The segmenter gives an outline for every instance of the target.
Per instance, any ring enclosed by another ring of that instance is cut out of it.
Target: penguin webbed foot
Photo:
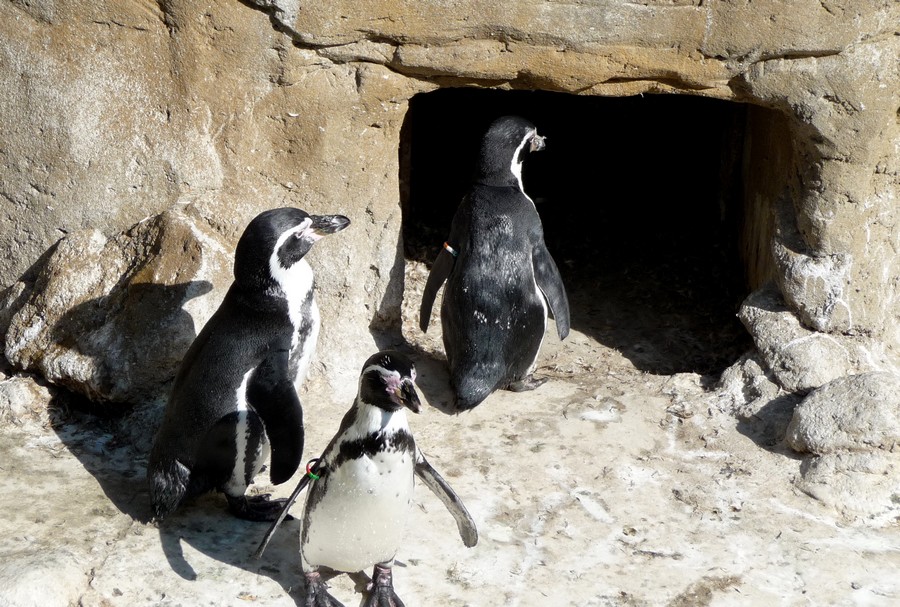
[[[270,494],[262,494],[248,497],[244,496],[234,497],[226,494],[229,510],[232,514],[241,519],[257,522],[272,522],[276,520],[287,502],[286,498],[271,499]],[[291,515],[287,514],[284,520],[294,520]]]
[[[531,373],[525,377],[517,381],[512,382],[505,388],[508,390],[514,392],[522,392],[534,390],[548,381],[548,378],[535,378]]]
[[[393,589],[392,580],[392,568],[380,565],[375,565],[373,573],[373,578],[368,588],[369,595],[362,607],[406,607]]]
[[[328,593],[326,584],[322,579],[318,571],[305,573],[306,587],[306,594],[304,602],[304,607],[346,607]]]

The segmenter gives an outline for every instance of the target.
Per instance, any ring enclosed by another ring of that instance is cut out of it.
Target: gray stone
[[[814,457],[801,465],[801,475],[795,483],[799,490],[836,509],[847,521],[864,523],[876,526],[888,524],[896,520],[900,513],[900,455],[882,452],[856,453],[843,452]]]
[[[874,372],[839,378],[811,392],[795,410],[786,437],[787,443],[797,451],[824,454],[846,451],[866,451],[876,449],[894,451],[900,443],[900,376],[885,372]]]
[[[835,334],[812,330],[804,326],[787,305],[778,290],[771,284],[747,296],[739,312],[739,317],[753,338],[765,364],[779,384],[788,392],[807,392],[843,376],[892,368],[892,358],[881,340],[858,336]]]
[[[215,309],[231,281],[231,256],[219,237],[201,222],[182,211],[171,211],[137,224],[132,229],[109,240],[95,230],[79,232],[62,239],[47,258],[6,293],[5,302],[9,324],[5,329],[4,351],[6,358],[20,369],[39,373],[49,381],[68,388],[98,402],[134,403],[160,401],[192,339]]]
[[[86,582],[88,577],[83,568],[83,558],[76,558],[71,551],[60,546],[54,549],[30,550],[6,555],[0,566],[0,585],[3,589],[0,595],[0,607],[40,607],[70,605],[77,602],[81,593],[80,589]]]
[[[51,395],[47,388],[38,384],[33,377],[23,376],[4,377],[0,374],[0,423],[9,424],[19,424],[26,419],[47,420],[47,403],[50,399]]]

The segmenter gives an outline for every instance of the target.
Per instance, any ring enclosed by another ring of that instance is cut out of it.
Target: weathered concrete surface
[[[705,379],[693,374],[665,376],[642,373],[621,353],[576,330],[562,344],[549,332],[539,371],[552,379],[531,393],[497,392],[470,414],[448,417],[430,406],[409,420],[416,438],[430,460],[461,496],[478,524],[481,540],[473,550],[463,547],[451,517],[436,498],[418,484],[394,582],[406,605],[495,606],[600,605],[866,604],[886,607],[900,600],[898,504],[880,499],[838,510],[827,501],[812,499],[791,485],[801,463],[770,442],[772,430],[757,420],[735,425],[730,394],[703,390]],[[0,453],[6,472],[0,479],[0,548],[0,597],[19,607],[125,607],[167,605],[262,605],[284,607],[302,604],[297,521],[286,521],[260,561],[250,558],[267,527],[228,516],[221,494],[201,498],[159,527],[142,522],[149,502],[143,475],[147,452],[120,438],[138,430],[132,420],[111,423],[39,402],[25,408],[42,412],[0,432]],[[324,448],[351,401],[336,399],[319,376],[303,391],[310,453]],[[428,402],[447,400],[445,370],[430,350],[438,335],[421,344],[412,314],[408,333],[418,345],[419,388]],[[335,596],[348,606],[359,603],[367,577],[340,575],[328,581]],[[288,495],[294,483],[272,488],[261,473],[253,490]]]

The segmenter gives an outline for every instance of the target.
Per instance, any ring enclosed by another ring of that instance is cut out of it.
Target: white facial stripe
[[[288,302],[288,313],[295,330],[293,335],[291,348],[292,352],[297,345],[298,336],[297,332],[303,320],[302,306],[309,292],[313,287],[313,273],[307,262],[303,258],[289,268],[282,266],[278,253],[281,247],[289,238],[308,229],[312,222],[311,218],[306,218],[302,223],[280,234],[269,260],[269,269],[271,275],[281,288]],[[314,325],[318,322],[314,320]]]
[[[525,136],[516,149],[513,156],[510,169],[512,173],[516,178],[520,187],[520,191],[524,194],[524,191],[522,179],[522,161],[520,158],[521,151],[531,138],[537,134],[536,129],[534,129],[527,134]]]
[[[289,269],[281,265],[278,253],[284,243],[290,238],[294,237],[295,234],[300,233],[308,229],[312,222],[311,218],[307,218],[298,225],[285,231],[281,234],[276,242],[275,246],[269,261],[271,274],[281,283],[280,277]]]
[[[399,372],[395,370],[389,370],[382,366],[375,364],[369,366],[364,369],[361,375],[364,375],[370,371],[375,370],[379,371],[382,376],[391,376],[397,378],[397,384],[399,385],[401,376]]]

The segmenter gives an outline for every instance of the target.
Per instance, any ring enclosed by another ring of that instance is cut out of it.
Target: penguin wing
[[[298,468],[302,458],[304,442],[304,432],[302,408],[300,401],[288,372],[288,350],[279,348],[274,354],[267,359],[258,367],[251,380],[247,390],[247,399],[262,420],[271,446],[271,460],[270,479],[273,484],[280,484],[290,479]]]
[[[466,547],[472,547],[477,544],[478,536],[476,525],[460,498],[438,472],[429,464],[421,451],[417,446],[416,455],[415,473],[424,483],[442,502],[456,521],[460,535]]]
[[[307,466],[308,474],[304,474],[295,489],[285,503],[276,519],[269,528],[253,555],[253,557],[257,559],[261,558],[272,537],[287,515],[289,510],[301,492],[306,488],[310,481],[322,468],[319,460],[311,467]]]
[[[570,327],[569,306],[566,291],[557,267],[545,244],[541,241],[532,249],[532,263],[534,271],[535,281],[548,302],[555,320],[559,337],[563,340],[568,335]]]
[[[455,263],[455,257],[445,248],[441,249],[433,264],[424,290],[422,302],[420,308],[420,316],[419,321],[420,327],[423,332],[427,331],[434,301],[438,292],[453,268]]]

